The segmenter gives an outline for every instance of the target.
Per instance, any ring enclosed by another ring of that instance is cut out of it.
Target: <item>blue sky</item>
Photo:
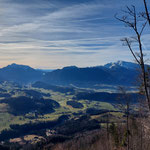
[[[141,1],[143,0],[73,0],[0,0],[0,67],[5,66],[11,63],[15,63],[29,65],[33,67],[46,69],[51,68],[61,68],[65,66],[75,65],[80,67],[100,65],[110,62],[120,60],[133,61],[133,59],[127,48],[122,46],[120,39],[129,35],[132,35],[132,32],[115,19],[113,16],[127,5],[135,4],[139,10],[143,7]],[[148,31],[143,35],[144,41],[144,45],[145,51],[149,57],[148,45],[150,37]]]

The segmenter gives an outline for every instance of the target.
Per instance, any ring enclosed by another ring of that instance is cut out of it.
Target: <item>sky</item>
[[[120,22],[113,17],[116,13],[120,14],[121,10],[125,9],[125,6],[136,5],[137,9],[142,9],[143,7],[142,0],[0,0],[0,67],[13,63],[28,65],[35,68],[48,69],[52,69],[61,68],[65,66],[74,66],[82,67],[102,65],[110,62],[114,62],[118,60],[133,61],[133,58],[127,47],[123,46],[120,40],[121,38],[134,35],[130,29],[126,27]],[[148,31],[143,33],[144,44],[143,42],[144,48],[148,58],[150,45],[149,44],[150,35]]]

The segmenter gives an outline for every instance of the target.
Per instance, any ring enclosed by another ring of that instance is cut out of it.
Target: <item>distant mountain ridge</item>
[[[33,83],[39,81],[41,81],[50,84],[59,85],[63,85],[67,86],[72,84],[74,85],[81,86],[83,85],[88,87],[89,85],[100,84],[121,85],[133,85],[139,73],[135,70],[138,68],[138,65],[134,63],[130,62],[121,61],[117,61],[117,62],[105,64],[104,66],[100,66],[90,67],[81,68],[74,66],[68,66],[61,69],[59,69],[53,70],[48,72],[40,69],[35,69],[25,65],[19,65],[14,63],[5,67],[0,69],[0,80],[3,81],[11,81],[23,84]]]
[[[45,75],[43,79],[44,82],[47,83],[53,84],[68,85],[73,84],[78,86],[82,86],[83,85],[88,87],[89,86],[95,84],[101,84],[120,85],[134,85],[138,76],[138,72],[137,71],[138,65],[134,63],[131,62],[120,61],[113,63],[109,63],[103,66],[88,67],[84,68],[79,68],[75,66],[65,67],[61,69],[54,70],[53,72],[47,73]]]
[[[34,68],[29,67],[31,66],[17,64],[16,63],[12,63],[12,64],[7,66],[3,68],[0,69],[20,69],[18,68],[22,69],[26,69],[24,70],[31,69],[32,70]]]
[[[14,63],[12,64],[7,66],[0,69],[0,80],[3,81],[11,81],[16,82],[21,84],[25,84],[37,81],[42,79],[44,71],[43,73],[43,71],[39,71],[34,69],[29,66],[23,65],[19,65]]]

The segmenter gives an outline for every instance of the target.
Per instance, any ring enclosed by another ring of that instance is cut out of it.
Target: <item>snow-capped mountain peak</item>
[[[112,68],[125,67],[123,68],[130,69],[137,69],[138,67],[139,66],[135,63],[131,62],[121,61],[120,60],[116,62],[112,62],[104,65],[104,67],[112,69],[110,68]]]

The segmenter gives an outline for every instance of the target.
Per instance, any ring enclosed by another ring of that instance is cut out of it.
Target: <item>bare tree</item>
[[[146,12],[146,19],[143,17],[141,17],[141,15],[141,13],[139,13],[136,11],[136,7],[132,5],[131,8],[127,6],[126,8],[127,9],[123,11],[124,15],[121,17],[115,16],[116,18],[117,19],[125,24],[125,26],[129,27],[130,28],[134,31],[134,35],[133,37],[123,38],[122,40],[127,47],[128,47],[136,62],[139,64],[141,72],[142,78],[142,83],[144,91],[148,105],[149,111],[150,109],[150,100],[149,85],[149,78],[147,73],[147,69],[145,63],[144,56],[145,56],[143,51],[142,38],[142,34],[149,20],[149,15],[147,7],[147,4],[145,0],[144,0],[145,4],[145,8],[147,13]],[[138,45],[138,49],[134,49],[133,44],[131,43],[135,43]],[[145,16],[145,15],[142,15],[143,16]]]
[[[122,96],[118,97],[120,103],[119,104],[120,109],[126,114],[126,130],[127,144],[127,150],[131,149],[130,148],[130,132],[129,123],[130,111],[131,107],[130,109],[131,105],[130,107],[131,103],[131,98],[129,94],[130,93],[127,93],[125,88],[120,86],[119,88],[118,86],[118,90],[120,94],[121,92]]]
[[[145,9],[145,12],[142,13],[142,16],[147,19],[147,20],[150,26],[150,17],[148,8],[147,3],[147,2],[148,1],[144,0],[143,1]]]

